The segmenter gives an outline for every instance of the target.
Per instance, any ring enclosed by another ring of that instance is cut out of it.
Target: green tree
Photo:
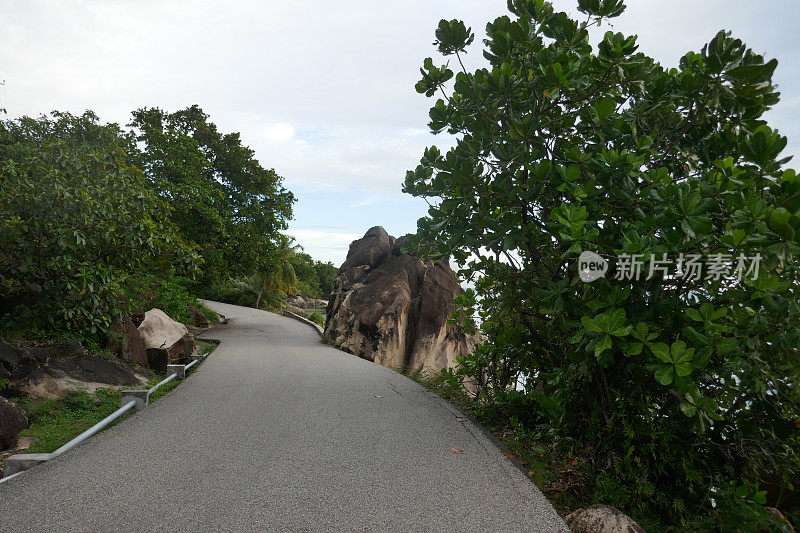
[[[334,288],[334,284],[335,278],[339,269],[330,262],[324,262],[315,260],[314,265],[319,281],[319,296],[328,299]]]
[[[121,314],[127,311],[130,303],[124,293],[124,282],[135,272],[193,275],[199,261],[194,249],[183,241],[169,219],[170,207],[151,193],[141,172],[128,163],[126,150],[132,146],[132,138],[121,131],[116,124],[101,125],[94,114],[87,112],[80,116],[58,113],[36,119],[27,117],[14,121],[0,122],[0,294],[1,326],[7,328],[37,327],[45,331],[63,331],[90,336],[99,335]]]
[[[308,254],[298,250],[290,259],[290,262],[298,280],[297,287],[297,292],[304,296],[315,298],[319,296],[320,292],[320,282],[313,258]]]
[[[167,113],[157,108],[145,108],[134,111],[131,125],[142,148],[134,159],[159,195],[173,207],[171,217],[186,238],[198,244],[205,262],[203,269],[203,283],[207,285],[234,277],[267,269],[269,260],[267,252],[289,220],[294,196],[283,187],[281,177],[272,170],[263,168],[255,158],[252,150],[242,144],[239,133],[222,134],[199,107],[193,106],[173,113]]]
[[[291,291],[298,286],[298,278],[293,267],[293,259],[299,248],[292,238],[279,233],[277,239],[266,254],[269,259],[266,263],[267,266],[255,274],[232,280],[230,285],[239,296],[245,298],[245,303],[248,298],[254,298],[254,307],[259,308],[262,300],[266,302],[268,306],[275,307],[279,305]]]
[[[798,474],[800,314],[797,267],[800,220],[800,179],[780,155],[787,142],[761,118],[780,98],[771,79],[778,61],[766,59],[726,32],[720,32],[699,52],[687,52],[676,68],[665,68],[637,50],[636,37],[607,31],[593,48],[589,28],[624,11],[622,0],[579,0],[586,21],[574,20],[542,0],[510,0],[510,14],[488,24],[484,52],[489,67],[467,72],[461,59],[475,36],[460,20],[441,21],[435,35],[439,51],[461,67],[457,73],[426,58],[417,91],[439,98],[430,111],[430,131],[456,135],[456,146],[445,153],[432,146],[405,179],[405,192],[434,200],[409,247],[434,258],[451,254],[476,287],[457,300],[463,316],[477,306],[487,342],[461,365],[482,386],[482,398],[497,400],[526,380],[514,415],[561,446],[584,450],[595,469],[588,485],[597,499],[685,527],[689,516],[708,516],[713,527],[738,527],[747,519],[754,528],[765,516],[757,483],[770,479],[788,495]],[[590,284],[580,280],[576,259],[585,250],[612,260],[635,253],[646,266],[652,258],[721,257],[734,263],[739,256],[763,256],[757,275],[692,278],[670,269],[667,275],[642,276],[640,280],[604,278]],[[788,500],[777,498],[769,503],[782,508]]]

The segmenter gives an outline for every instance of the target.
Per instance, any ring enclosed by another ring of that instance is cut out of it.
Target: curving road
[[[210,306],[230,317],[230,325],[207,334],[223,342],[202,366],[178,388],[140,413],[61,456],[0,484],[0,532],[174,531],[568,531],[545,497],[476,424],[464,419],[460,410],[398,373],[322,344],[311,326],[263,311],[210,302]]]

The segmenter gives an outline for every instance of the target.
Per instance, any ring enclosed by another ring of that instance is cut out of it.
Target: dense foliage
[[[469,73],[461,61],[475,34],[460,21],[441,21],[436,33],[438,49],[462,67],[457,73],[426,58],[417,91],[441,96],[430,110],[430,130],[457,136],[456,146],[445,153],[432,146],[405,181],[406,192],[435,200],[410,245],[433,257],[451,255],[476,286],[456,301],[463,315],[477,307],[486,343],[473,355],[461,361],[460,371],[477,385],[479,401],[510,406],[508,416],[585,463],[587,500],[614,505],[665,525],[714,529],[766,527],[765,503],[797,514],[796,485],[800,471],[800,309],[797,267],[800,226],[800,179],[780,155],[787,142],[761,118],[780,98],[771,79],[778,61],[766,59],[726,32],[720,32],[699,52],[687,52],[676,68],[665,68],[637,50],[636,37],[606,31],[595,48],[590,43],[590,28],[624,12],[622,0],[579,0],[586,21],[574,20],[542,0],[510,0],[510,13],[489,24],[483,53],[490,66]],[[616,268],[592,283],[581,281],[578,256],[587,250],[598,254]],[[643,267],[637,280],[624,261],[633,253]],[[695,256],[702,258],[702,275],[688,269]]]
[[[304,296],[316,298],[327,298],[333,289],[334,283],[338,268],[330,262],[324,262],[315,260],[308,254],[298,250],[290,259],[291,264],[297,276],[298,282],[297,291]]]
[[[29,327],[94,335],[106,329],[118,314],[129,309],[131,300],[125,296],[125,284],[132,272],[145,271],[165,277],[195,274],[199,261],[195,249],[183,239],[169,219],[170,207],[152,193],[140,171],[128,163],[129,138],[114,125],[99,125],[96,116],[88,112],[81,116],[54,113],[52,117],[0,123],[0,299],[3,328]]]
[[[136,110],[130,131],[115,124],[101,124],[91,111],[79,116],[54,111],[53,115],[0,122],[0,329],[42,337],[83,336],[92,343],[102,342],[110,324],[129,311],[160,307],[177,320],[191,320],[188,304],[196,304],[196,297],[232,293],[241,279],[268,283],[279,303],[298,283],[290,262],[293,252],[290,240],[281,233],[290,217],[294,196],[282,187],[282,178],[255,161],[252,150],[242,145],[238,134],[221,134],[197,106],[169,114],[157,109]],[[320,283],[317,277],[307,282],[309,289],[318,292]]]
[[[156,108],[146,108],[134,111],[132,124],[142,148],[134,159],[161,198],[171,205],[171,218],[186,238],[199,245],[205,262],[202,281],[208,285],[223,279],[266,271],[272,264],[270,254],[281,230],[286,229],[294,196],[282,186],[282,178],[272,170],[264,169],[254,157],[254,152],[242,144],[238,133],[221,134],[200,108],[193,106],[174,113],[168,113]]]

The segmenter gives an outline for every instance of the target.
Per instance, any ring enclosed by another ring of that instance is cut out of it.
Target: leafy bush
[[[198,301],[195,305],[199,308],[205,317],[213,324],[218,324],[220,320],[220,315],[215,311],[202,303]]]
[[[542,0],[510,0],[510,13],[488,25],[484,53],[490,68],[454,73],[426,58],[417,90],[429,96],[443,94],[430,111],[430,130],[457,135],[456,146],[445,154],[431,146],[404,184],[408,193],[436,200],[408,247],[433,258],[451,254],[476,287],[457,299],[457,318],[470,317],[477,307],[487,342],[473,355],[462,360],[461,372],[472,377],[487,402],[520,385],[528,399],[513,406],[514,414],[561,447],[587,449],[595,476],[587,481],[597,499],[678,527],[688,527],[692,516],[705,516],[718,527],[757,527],[764,518],[764,502],[790,512],[793,486],[800,474],[798,437],[800,414],[800,313],[798,269],[800,218],[800,179],[780,155],[787,142],[761,118],[780,98],[771,80],[778,61],[765,59],[726,32],[719,32],[701,51],[685,54],[677,68],[667,70],[637,50],[636,37],[607,31],[595,49],[590,44],[590,27],[625,10],[621,0],[578,2],[588,20],[577,22]],[[459,60],[475,36],[461,21],[441,21],[435,35],[440,53]],[[616,269],[593,283],[583,282],[576,263],[584,250],[616,263]],[[684,259],[681,273],[673,266],[635,279],[625,275],[623,256],[636,254],[645,267],[662,258]],[[696,255],[730,265],[726,273],[692,278],[687,264]],[[771,487],[767,499],[758,484]]]
[[[129,275],[135,272],[169,273],[175,269],[187,273],[194,273],[199,260],[192,248],[181,239],[168,219],[170,207],[150,192],[140,171],[128,164],[124,147],[129,146],[129,139],[120,133],[116,125],[98,126],[96,117],[88,112],[80,117],[54,113],[52,118],[24,119],[0,123],[0,297],[3,327],[35,327],[45,330],[63,330],[90,337],[106,329],[116,317],[128,309],[121,290]]]
[[[324,327],[325,319],[321,314],[317,312],[313,312],[309,317],[310,320],[317,324]]]
[[[193,305],[197,306],[198,302],[192,292],[194,281],[188,278],[166,274],[159,276],[147,273],[138,273],[128,277],[123,285],[125,294],[130,302],[129,306],[135,310],[146,311],[153,308],[158,308],[162,310],[173,319],[185,323],[191,322],[192,316],[188,306]]]

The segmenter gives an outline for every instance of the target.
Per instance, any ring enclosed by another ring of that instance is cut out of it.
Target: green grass
[[[308,319],[320,326],[324,326],[325,321],[324,317],[317,312],[312,312]]]
[[[50,453],[120,408],[120,391],[113,389],[98,389],[94,394],[83,391],[71,391],[61,400],[49,398],[33,400],[25,398],[13,400],[24,408],[31,424],[19,435],[36,439],[25,453]],[[155,391],[150,397],[150,401],[154,402],[179,386],[180,381],[173,380]],[[219,344],[214,341],[196,340],[201,355],[209,353]],[[165,378],[154,375],[145,387],[150,388]],[[107,427],[112,427],[131,415],[125,414]],[[187,374],[193,373],[197,364]]]
[[[120,408],[120,392],[113,389],[99,389],[93,394],[80,391],[69,392],[62,400],[47,398],[32,401],[28,399],[17,400],[26,411],[31,425],[19,435],[36,439],[26,453],[50,453]],[[122,421],[123,417],[115,422]]]

